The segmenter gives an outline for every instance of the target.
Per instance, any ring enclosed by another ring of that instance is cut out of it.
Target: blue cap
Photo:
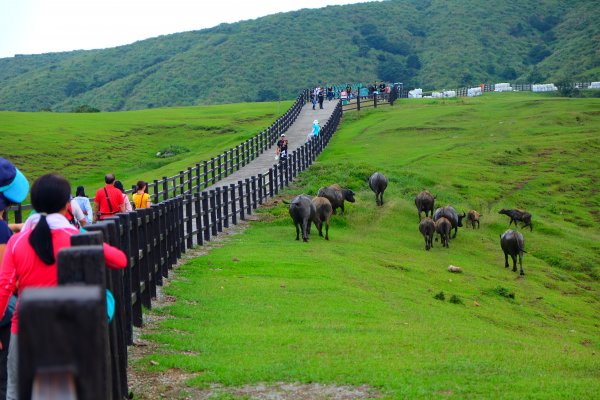
[[[9,161],[1,157],[0,158],[0,193],[7,199],[15,203],[21,203],[27,196],[29,189],[29,183],[23,174]]]

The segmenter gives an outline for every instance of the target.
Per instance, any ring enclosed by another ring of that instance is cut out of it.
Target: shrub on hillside
[[[72,108],[72,112],[77,113],[95,113],[100,112],[100,110],[96,108],[92,107],[88,105],[81,105],[77,107],[76,106],[73,110]]]

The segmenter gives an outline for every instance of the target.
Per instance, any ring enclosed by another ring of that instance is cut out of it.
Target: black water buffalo
[[[517,255],[519,257],[520,271],[520,275],[524,275],[522,263],[522,259],[524,251],[524,240],[522,234],[519,232],[509,229],[500,236],[501,242],[501,247],[504,253],[505,257],[505,268],[509,267],[508,259],[508,255],[510,255],[512,259],[513,263],[513,272],[517,271],[516,263],[517,259]]]
[[[518,228],[517,221],[523,222],[522,228],[529,226],[531,232],[533,227],[531,220],[531,214],[525,211],[517,209],[501,209],[498,214],[503,214],[510,217],[509,226],[514,222],[516,228],[517,226]]]
[[[480,220],[481,214],[474,210],[470,210],[467,214],[467,227],[472,224],[472,228],[475,229],[475,225],[476,223],[479,230],[480,226]]]
[[[299,226],[302,230],[302,237],[303,241],[307,242],[310,233],[311,223],[316,221],[316,209],[311,200],[311,198],[305,195],[299,195],[294,198],[289,205],[289,213],[294,222],[296,230],[296,240],[299,240]]]
[[[328,232],[329,228],[330,219],[332,214],[332,207],[330,202],[327,198],[323,197],[314,197],[312,202],[315,207],[316,211],[316,220],[315,224],[318,230],[321,237],[323,237],[322,230],[323,222],[325,222],[326,230],[325,239],[329,240]]]
[[[383,205],[383,194],[387,187],[388,183],[388,179],[382,174],[378,172],[374,172],[369,179],[369,185],[371,189],[376,195],[376,205]]]
[[[444,217],[448,219],[454,229],[454,234],[451,238],[455,238],[457,234],[457,228],[462,226],[462,220],[467,214],[463,212],[462,216],[458,214],[452,206],[450,205],[436,209],[433,215],[433,220],[436,221],[441,217]]]
[[[416,196],[415,200],[415,204],[418,210],[419,220],[421,220],[421,212],[425,211],[425,217],[431,216],[433,216],[435,200],[435,197],[429,192],[425,190],[421,192]]]
[[[320,197],[324,197],[328,199],[332,206],[333,214],[336,214],[336,209],[341,207],[341,214],[345,213],[344,212],[344,201],[347,201],[353,203],[355,202],[354,193],[351,189],[343,188],[338,184],[334,184],[329,186],[325,187],[319,189],[317,196]]]
[[[428,252],[433,246],[433,238],[436,231],[436,227],[434,222],[431,218],[427,217],[420,221],[419,230],[423,236],[425,241],[425,248]]]
[[[446,218],[442,216],[438,218],[435,222],[435,231],[439,234],[441,242],[443,247],[449,247],[449,241],[450,233],[452,226],[450,221]]]

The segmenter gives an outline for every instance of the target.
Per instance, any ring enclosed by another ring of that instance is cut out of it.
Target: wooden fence
[[[309,91],[307,89],[302,91],[294,103],[287,112],[266,129],[249,139],[209,160],[203,161],[182,171],[178,174],[170,177],[164,176],[160,179],[155,179],[148,183],[148,190],[151,195],[153,204],[181,195],[203,190],[235,172],[256,158],[266,150],[270,149],[277,141],[281,133],[285,132],[294,122],[300,113],[302,108],[309,98]],[[18,204],[7,209],[6,219],[18,223],[23,222],[23,212],[33,210],[30,204],[22,205]],[[135,185],[124,192],[128,194],[135,193]]]
[[[68,370],[55,382],[63,382],[64,387],[75,378],[75,387],[79,389],[81,383],[87,381],[106,386],[96,398],[126,399],[128,395],[127,372],[127,345],[133,344],[133,327],[142,327],[143,308],[152,309],[152,299],[156,297],[157,289],[183,254],[194,245],[202,245],[231,225],[243,220],[264,202],[278,194],[303,171],[310,166],[327,145],[338,126],[342,115],[341,101],[337,103],[333,113],[318,135],[289,154],[288,159],[274,165],[264,174],[249,177],[234,184],[206,189],[205,173],[195,177],[192,173],[161,181],[165,186],[155,193],[155,198],[162,200],[148,208],[126,213],[121,213],[85,228],[89,231],[72,237],[73,247],[59,251],[58,266],[59,284],[78,282],[108,288],[113,293],[117,307],[113,321],[108,327],[109,351],[104,359],[98,361],[98,368],[90,373],[96,373],[96,377],[73,376],[72,371]],[[96,271],[105,268],[96,261],[101,240],[118,247],[127,255],[128,265],[124,270],[107,270],[105,278]],[[266,147],[243,146],[250,151],[234,165],[238,166],[256,156],[258,151]],[[32,392],[31,383],[40,381],[39,377],[30,371],[29,380],[20,387],[24,394]],[[35,320],[24,316],[30,322],[31,330],[61,332],[60,328],[35,325]],[[29,365],[38,365],[34,355],[29,354]],[[46,318],[44,324],[62,324],[64,320],[50,321]],[[215,163],[212,172],[220,165],[224,174],[224,165]],[[49,355],[44,353],[46,368]],[[100,334],[99,345],[105,345]],[[217,181],[218,174],[209,175]],[[89,272],[75,273],[83,268]],[[68,343],[57,346],[63,349]],[[97,323],[97,317],[89,323]],[[78,364],[76,359],[69,364]],[[61,340],[59,334],[55,340]]]

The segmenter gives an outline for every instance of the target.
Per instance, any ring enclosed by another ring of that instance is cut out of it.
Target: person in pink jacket
[[[47,174],[36,180],[31,188],[31,203],[37,213],[28,218],[20,233],[13,235],[8,241],[0,269],[0,314],[3,313],[13,292],[17,289],[19,294],[28,287],[50,287],[57,286],[57,254],[60,249],[70,247],[70,236],[80,232],[66,218],[71,189],[69,182],[59,174]],[[17,373],[18,303],[13,315],[8,357],[7,399],[17,399]],[[126,256],[121,250],[104,243],[104,251],[107,267],[114,269],[124,268],[127,264]]]

